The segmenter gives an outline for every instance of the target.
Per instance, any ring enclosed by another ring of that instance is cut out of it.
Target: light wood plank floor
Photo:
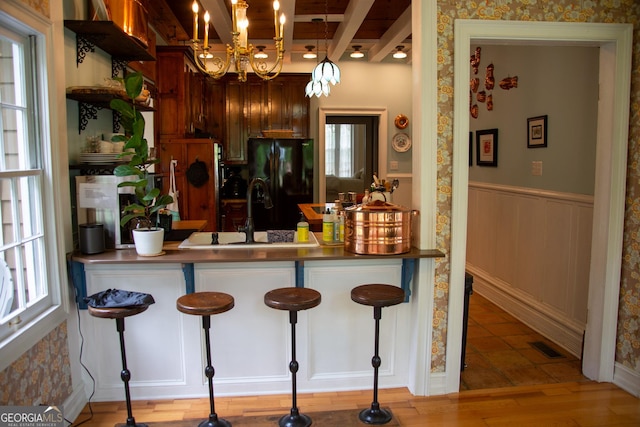
[[[577,382],[464,391],[443,396],[421,397],[412,396],[406,388],[380,390],[379,400],[382,407],[390,407],[402,427],[447,426],[536,426],[621,426],[640,427],[640,400],[610,383],[587,382]],[[133,414],[137,422],[169,421],[187,419],[203,419],[207,417],[209,406],[208,399],[181,399],[157,401],[133,401]],[[264,414],[287,414],[291,404],[290,395],[268,395],[266,396],[228,397],[216,397],[216,410],[219,416],[248,416]],[[351,409],[355,411],[369,406],[372,396],[370,391],[299,394],[298,405],[302,413],[330,410]],[[93,419],[82,425],[97,427],[112,427],[116,424],[126,422],[126,407],[124,402],[100,402],[92,404]],[[86,406],[72,426],[77,425],[90,415]],[[337,426],[316,426],[321,427],[341,427]]]

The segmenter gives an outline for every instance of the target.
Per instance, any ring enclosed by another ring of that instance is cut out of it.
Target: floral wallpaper
[[[627,190],[623,254],[616,361],[633,370],[640,373],[640,146],[640,59],[640,3],[635,0],[583,0],[579,1],[559,0],[492,0],[478,1],[468,0],[450,1],[438,0],[437,32],[438,64],[438,152],[437,157],[438,179],[437,208],[437,247],[446,253],[450,251],[451,232],[450,228],[453,137],[454,19],[475,19],[607,23],[630,23],[634,25],[634,41],[628,157]],[[448,296],[450,265],[445,257],[436,263],[434,319],[433,323],[432,372],[443,372],[445,368],[445,357]]]
[[[63,322],[6,369],[0,372],[0,383],[2,387],[0,391],[0,406],[27,406],[38,404],[61,406],[72,393],[72,386],[67,334],[67,323]]]
[[[38,12],[47,17],[50,17],[50,9],[49,0],[21,0],[21,2]]]

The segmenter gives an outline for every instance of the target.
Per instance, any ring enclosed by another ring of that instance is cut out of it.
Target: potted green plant
[[[137,223],[133,230],[133,237],[137,252],[141,255],[156,255],[161,253],[164,234],[164,229],[159,226],[159,212],[174,200],[169,194],[161,194],[160,190],[149,184],[149,167],[159,161],[149,157],[149,149],[147,141],[144,137],[145,121],[140,111],[136,107],[136,100],[141,94],[143,90],[143,78],[141,73],[129,73],[123,79],[119,79],[123,84],[128,100],[118,98],[111,100],[110,105],[111,109],[120,113],[121,117],[121,124],[124,129],[124,135],[113,136],[113,142],[124,142],[124,148],[121,157],[130,157],[128,163],[117,166],[114,170],[115,176],[131,178],[126,181],[120,183],[118,187],[133,187],[136,201],[124,208],[124,215],[119,223],[124,227],[136,219]],[[146,238],[151,238],[155,244],[155,248],[149,248],[142,241]]]

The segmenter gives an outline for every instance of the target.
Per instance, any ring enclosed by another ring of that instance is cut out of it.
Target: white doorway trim
[[[459,390],[461,346],[466,248],[468,187],[468,144],[469,118],[468,105],[470,44],[475,43],[492,43],[542,45],[586,45],[600,47],[598,126],[596,154],[596,177],[587,324],[583,362],[583,375],[598,381],[613,381],[622,247],[626,177],[632,43],[632,24],[591,24],[581,23],[455,20],[454,123],[450,275],[446,367],[446,392],[455,392]]]
[[[350,116],[377,116],[379,120],[378,131],[378,176],[387,177],[387,146],[385,142],[387,133],[387,108],[319,108],[318,131],[319,136],[318,141],[318,203],[326,203],[326,199],[325,152],[325,131],[326,117],[339,115]],[[365,184],[367,179],[372,179],[372,177],[365,177]]]

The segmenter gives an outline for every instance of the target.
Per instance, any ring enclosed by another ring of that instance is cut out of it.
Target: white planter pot
[[[164,228],[153,228],[151,229],[136,229],[132,230],[135,247],[139,256],[152,256],[159,255],[162,251],[164,239]]]

